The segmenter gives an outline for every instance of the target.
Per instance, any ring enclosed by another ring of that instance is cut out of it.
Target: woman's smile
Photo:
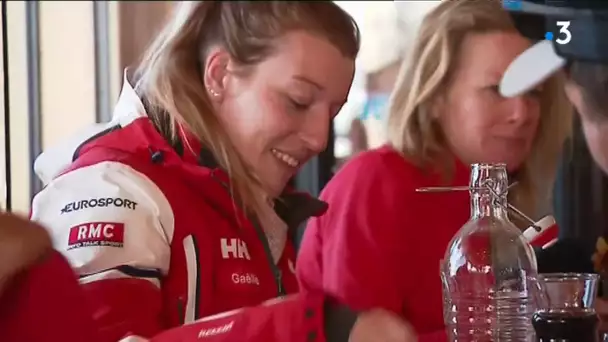
[[[271,153],[280,161],[292,168],[298,168],[301,163],[297,158],[287,153],[274,148],[272,150],[271,148]]]

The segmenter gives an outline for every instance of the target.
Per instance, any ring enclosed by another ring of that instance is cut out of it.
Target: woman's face
[[[505,70],[514,59],[530,46],[530,41],[515,33],[498,32],[494,33],[474,34],[468,35],[460,49],[461,50],[453,77],[445,96],[440,102],[437,113],[442,129],[452,150],[461,161],[467,164],[482,162],[490,163],[497,162],[506,163],[509,171],[516,171],[528,157],[534,142],[540,118],[540,89],[536,89],[526,94],[512,98],[504,98],[499,94],[498,85]]]
[[[216,108],[220,118],[238,152],[258,176],[269,193],[276,196],[282,191],[289,180],[303,164],[326,148],[329,135],[330,123],[346,102],[354,74],[354,60],[344,56],[335,46],[325,39],[300,31],[285,34],[279,41],[275,51],[270,57],[260,63],[247,76],[239,76],[234,73],[228,72],[222,81],[224,89]]]

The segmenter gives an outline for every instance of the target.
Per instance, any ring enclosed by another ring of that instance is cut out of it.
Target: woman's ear
[[[226,89],[226,77],[228,73],[228,64],[230,61],[230,56],[224,49],[216,48],[211,50],[205,61],[203,72],[203,81],[209,97],[214,101],[220,101],[224,96]]]

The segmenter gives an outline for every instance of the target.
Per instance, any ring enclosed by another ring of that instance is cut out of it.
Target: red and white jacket
[[[249,220],[231,199],[227,174],[212,163],[212,158],[192,140],[187,145],[196,147],[195,153],[169,145],[147,117],[144,106],[131,86],[126,81],[112,122],[74,150],[71,163],[63,164],[48,155],[41,157],[36,166],[37,171],[48,184],[33,200],[31,217],[48,228],[56,248],[70,263],[77,274],[86,297],[92,308],[92,316],[99,329],[94,334],[102,341],[115,341],[131,336],[185,341],[200,338],[211,341],[326,341],[329,300],[323,294],[299,291],[294,268],[296,253],[289,240],[278,263],[272,258],[263,231]],[[287,191],[274,208],[292,230],[309,217],[323,214],[326,204],[303,194]],[[354,321],[353,315],[348,314],[342,332],[346,337]],[[186,324],[187,326],[157,336],[163,331]],[[64,149],[55,154],[67,154]]]

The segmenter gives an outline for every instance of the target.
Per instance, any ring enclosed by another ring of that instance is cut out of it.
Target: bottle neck
[[[471,192],[471,219],[478,219],[486,217],[491,217],[503,220],[508,220],[507,203],[507,196],[505,195],[497,197],[487,190],[477,190]]]
[[[473,164],[471,171],[471,178],[469,186],[473,189],[470,191],[471,197],[471,219],[477,219],[485,217],[492,217],[494,218],[508,220],[507,205],[508,180],[506,168],[505,164]]]

